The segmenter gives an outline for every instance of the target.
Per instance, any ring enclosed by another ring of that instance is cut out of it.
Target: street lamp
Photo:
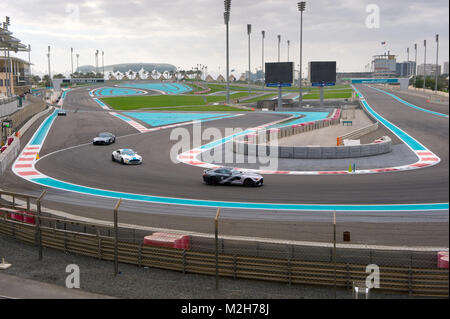
[[[265,83],[264,77],[265,79],[264,72],[264,43],[265,35],[265,31],[263,31],[265,30],[261,31],[262,37],[262,77],[263,75],[262,84],[262,89],[264,90],[265,85],[264,81]]]
[[[230,102],[229,80],[229,24],[230,16],[231,4],[231,0],[225,0],[224,3],[225,10],[224,15],[224,20],[226,27],[226,83],[226,103],[229,104]]]
[[[438,58],[439,40],[439,36],[440,35],[436,34],[436,61],[435,78],[435,91],[437,94],[438,80]]]
[[[302,28],[303,12],[305,11],[306,3],[305,1],[302,1],[297,3],[298,7],[298,9],[300,12],[300,70],[299,75],[300,73],[299,80],[299,107],[302,107]]]
[[[251,28],[251,24],[247,24],[248,43],[248,88],[249,96],[251,93],[251,89],[250,85],[251,77],[251,65],[250,44]]]

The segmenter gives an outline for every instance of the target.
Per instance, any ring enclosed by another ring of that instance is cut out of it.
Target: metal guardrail
[[[305,284],[351,288],[354,281],[366,280],[366,265],[325,261],[309,261],[296,258],[278,258],[251,256],[239,254],[227,254],[217,251],[207,252],[150,246],[142,243],[118,241],[116,246],[115,237],[103,235],[100,229],[106,227],[93,224],[83,223],[85,227],[99,227],[92,233],[67,230],[65,225],[71,221],[41,216],[37,225],[25,223],[10,219],[7,209],[2,209],[0,213],[0,234],[12,237],[26,243],[59,250],[64,252],[77,254],[105,260],[135,265],[141,267],[145,266],[188,273],[201,274],[215,276],[217,270],[218,276],[280,282],[291,284]],[[427,296],[448,297],[449,275],[448,269],[408,267],[381,266],[380,290],[388,292],[408,293],[415,296]],[[64,229],[58,228],[58,224],[64,224]]]
[[[359,129],[353,131],[343,135],[339,137],[341,140],[348,139],[355,139],[365,135],[378,129],[378,122],[376,122],[374,123]]]

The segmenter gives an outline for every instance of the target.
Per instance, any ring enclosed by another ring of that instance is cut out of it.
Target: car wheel
[[[218,185],[219,183],[219,179],[216,177],[211,177],[210,182],[211,185]]]
[[[255,185],[254,181],[250,179],[246,179],[245,181],[244,179],[244,186],[247,187],[253,187]]]
[[[111,157],[113,162],[115,162],[115,159],[113,154]]]
[[[125,164],[123,158],[121,158],[121,164],[124,165]]]

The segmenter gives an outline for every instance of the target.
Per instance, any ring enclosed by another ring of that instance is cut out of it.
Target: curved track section
[[[178,205],[220,206],[238,209],[265,209],[276,210],[280,209],[318,211],[337,209],[343,211],[407,211],[448,210],[448,174],[445,178],[441,170],[448,170],[448,146],[442,153],[446,162],[427,169],[396,174],[380,174],[376,177],[347,176],[311,177],[299,180],[288,176],[275,176],[266,181],[267,185],[260,189],[243,189],[238,187],[218,188],[205,186],[200,181],[200,173],[198,169],[172,164],[167,158],[171,145],[167,129],[149,134],[135,134],[119,137],[119,141],[131,145],[141,153],[140,148],[144,151],[144,159],[151,165],[139,167],[118,167],[109,162],[110,151],[108,147],[95,149],[91,144],[80,145],[75,142],[72,147],[48,154],[47,143],[40,150],[48,155],[36,164],[41,175],[25,175],[21,176],[47,186],[96,196],[121,197],[123,193],[131,194],[130,200],[147,200],[154,203],[166,203]],[[269,114],[251,114],[237,119],[220,121],[221,128],[250,124],[262,125],[277,115]],[[50,136],[59,136],[48,147],[53,148],[62,141],[58,133],[67,130],[67,123],[53,117],[54,125],[46,134]],[[77,121],[75,114],[69,114],[70,122]],[[433,192],[425,191],[428,184],[433,186]],[[419,177],[416,187],[410,180]],[[103,112],[95,112],[97,116],[105,116]],[[74,176],[73,171],[84,173]],[[375,203],[385,203],[385,205],[372,205]],[[142,189],[148,194],[140,194]],[[37,135],[43,133],[39,129]],[[166,140],[170,143],[160,143]],[[370,95],[363,91],[365,96]],[[92,114],[86,117],[91,118]]]

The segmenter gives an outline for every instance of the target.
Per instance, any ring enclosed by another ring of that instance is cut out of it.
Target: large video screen
[[[336,82],[336,61],[322,61],[318,62],[310,62],[310,73],[311,77],[310,79],[311,83],[331,82],[334,83]]]
[[[265,63],[265,84],[289,84],[293,82],[293,69],[294,65],[293,62],[281,62],[277,63]]]

